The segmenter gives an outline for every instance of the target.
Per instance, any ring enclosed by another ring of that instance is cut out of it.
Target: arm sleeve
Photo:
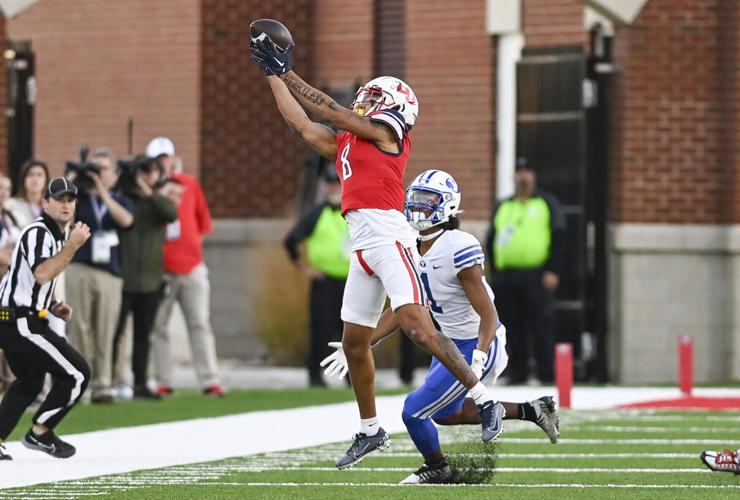
[[[174,222],[177,218],[178,215],[176,206],[168,199],[155,192],[149,199],[151,202],[154,210],[154,214],[164,223]]]
[[[476,265],[484,265],[485,255],[479,241],[472,235],[468,233],[459,232],[459,236],[456,240],[453,246],[453,265],[456,274],[469,267]]]
[[[39,227],[34,227],[24,233],[21,239],[21,248],[32,272],[42,263],[52,256],[53,239],[50,233],[46,230]]]
[[[370,114],[368,116],[371,121],[384,124],[392,130],[397,141],[402,143],[406,130],[406,125],[405,120],[399,112],[391,109],[385,109]]]
[[[564,254],[564,242],[566,235],[566,221],[562,206],[556,198],[548,193],[541,194],[547,204],[550,211],[551,244],[549,260],[545,263],[544,269],[561,276]]]
[[[286,236],[283,242],[284,247],[290,258],[294,263],[299,259],[298,249],[298,245],[308,237],[313,231],[325,205],[319,205],[302,216]]]
[[[198,233],[202,236],[212,232],[212,220],[207,200],[201,187],[198,182],[194,182],[192,186],[195,191],[196,197],[196,218],[198,229]]]

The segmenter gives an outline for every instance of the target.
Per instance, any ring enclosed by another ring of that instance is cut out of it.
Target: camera
[[[80,149],[80,158],[79,162],[70,161],[66,162],[65,177],[69,177],[70,173],[74,173],[74,183],[80,191],[86,191],[95,187],[93,180],[88,174],[89,171],[99,175],[100,173],[100,166],[96,163],[87,161],[89,150],[88,146],[82,146]]]
[[[126,195],[135,195],[139,190],[136,178],[140,171],[147,173],[154,169],[158,169],[161,173],[158,185],[164,181],[164,171],[157,159],[141,154],[129,159],[123,160],[118,160],[117,164],[118,168],[118,179],[114,189]],[[158,187],[154,185],[154,190]]]

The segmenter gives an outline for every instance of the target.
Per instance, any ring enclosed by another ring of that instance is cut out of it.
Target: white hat
[[[161,155],[174,156],[175,152],[175,148],[173,142],[169,138],[165,137],[156,137],[150,141],[146,149],[146,155],[151,158],[155,158]]]

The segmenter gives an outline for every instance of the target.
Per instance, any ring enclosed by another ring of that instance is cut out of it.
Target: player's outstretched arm
[[[490,298],[484,284],[483,270],[481,265],[474,265],[460,271],[457,276],[460,280],[466,295],[475,311],[481,318],[478,338],[477,349],[485,353],[487,353],[495,336],[498,319],[498,315],[494,305]]]
[[[396,140],[391,130],[383,124],[374,122],[367,118],[361,116],[338,104],[329,96],[305,82],[298,74],[291,70],[283,74],[279,77],[289,89],[298,102],[313,114],[330,123],[337,129],[341,129],[368,140],[383,143],[395,144]]]
[[[325,125],[312,121],[298,102],[292,95],[284,83],[276,76],[266,76],[267,80],[275,98],[279,111],[291,129],[297,132],[306,143],[325,158],[334,161],[337,155],[336,136],[335,132]]]

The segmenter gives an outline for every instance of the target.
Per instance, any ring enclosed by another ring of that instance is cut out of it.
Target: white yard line
[[[394,483],[373,482],[369,483],[327,482],[302,482],[298,483],[286,482],[262,482],[240,483],[218,482],[220,483],[208,483],[217,486],[266,487],[303,487],[310,486],[333,487],[356,487],[365,488],[369,486],[408,488],[417,488],[421,487],[432,488],[499,488],[503,487],[520,488],[565,488],[586,489],[597,488],[642,489],[711,489],[740,490],[740,485],[700,485],[678,484],[622,484],[560,483],[527,484],[519,483],[471,484],[444,485],[434,484],[412,485],[405,485]]]
[[[345,440],[347,446],[357,429],[358,413],[354,402],[287,410],[267,411],[109,430],[62,436],[78,448],[77,456],[66,460],[53,459],[39,452],[27,450],[17,442],[8,443],[7,447],[14,460],[0,462],[0,488],[16,487],[194,463],[220,460],[226,458],[315,446]],[[572,397],[574,409],[583,410],[610,408],[625,403],[680,396],[678,389],[662,388],[575,388]],[[400,414],[405,396],[378,397],[377,407],[382,426],[390,433],[406,432]],[[563,439],[562,444],[677,444],[726,445],[726,441],[694,439]],[[501,387],[494,389],[497,399],[508,401],[530,400],[546,394],[557,394],[553,388]],[[695,395],[740,397],[739,389],[698,389]],[[515,443],[543,443],[541,438],[506,438],[504,433],[503,440]],[[576,420],[578,412],[572,414]]]
[[[712,471],[706,468],[702,469],[696,468],[573,468],[551,467],[495,467],[495,473],[530,473],[534,472],[541,473],[604,473],[613,474],[636,473],[668,473],[712,474]],[[253,466],[241,468],[241,471],[252,472],[277,471],[290,472],[305,471],[320,472],[332,472],[337,470],[333,467],[293,466],[288,467],[282,466]],[[345,470],[347,473],[386,472],[409,472],[409,467],[359,467]],[[479,468],[478,471],[491,470]]]

